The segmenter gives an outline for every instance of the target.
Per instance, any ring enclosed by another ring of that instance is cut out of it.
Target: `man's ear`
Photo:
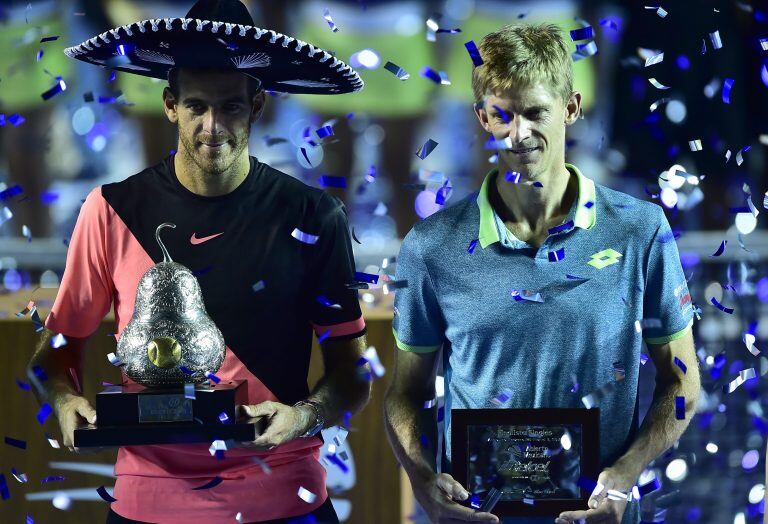
[[[565,124],[570,125],[574,123],[581,115],[581,94],[577,91],[573,91],[566,103],[565,114]]]
[[[488,114],[484,107],[484,101],[478,101],[473,104],[473,108],[476,116],[481,125],[485,131],[490,133],[490,127],[488,121]]]
[[[165,87],[163,91],[163,105],[164,111],[169,121],[174,124],[178,124],[178,116],[177,107],[178,103],[174,96],[170,90],[169,87]]]
[[[266,103],[266,97],[265,92],[262,88],[253,98],[252,105],[252,109],[250,117],[250,123],[252,124],[256,122],[261,116],[264,110]]]

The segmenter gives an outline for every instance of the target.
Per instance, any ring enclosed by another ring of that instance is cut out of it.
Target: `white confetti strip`
[[[306,503],[311,504],[315,501],[316,495],[303,487],[299,487],[297,494],[300,498],[306,502]]]
[[[319,236],[309,234],[304,232],[297,228],[295,228],[291,234],[292,237],[304,243],[312,245],[316,244],[319,239]]]
[[[744,333],[742,339],[743,342],[752,355],[757,356],[760,354],[760,350],[755,346],[756,339],[754,335],[750,333]]]
[[[700,151],[702,150],[702,146],[701,141],[700,139],[694,139],[696,140],[691,140],[688,142],[691,151]]]
[[[660,52],[660,53],[650,56],[646,59],[645,63],[645,67],[647,67],[660,63],[664,60],[664,52]]]

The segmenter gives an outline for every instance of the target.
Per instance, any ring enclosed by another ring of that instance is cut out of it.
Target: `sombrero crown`
[[[169,70],[174,67],[190,67],[234,70],[258,78],[266,90],[288,93],[339,94],[362,90],[364,84],[356,71],[327,52],[303,41],[277,32],[256,27],[248,9],[238,0],[199,0],[183,18],[149,19],[111,29],[64,51],[67,56],[114,70],[167,80]]]

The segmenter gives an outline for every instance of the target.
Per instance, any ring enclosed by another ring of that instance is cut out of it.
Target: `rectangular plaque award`
[[[460,409],[451,411],[451,449],[452,475],[473,495],[477,495],[482,502],[491,495],[498,500],[492,512],[500,517],[525,516],[544,516],[555,517],[563,511],[588,509],[587,502],[591,493],[585,487],[599,476],[599,409],[567,408],[546,409]]]
[[[222,382],[211,385],[197,385],[194,389],[194,399],[185,393],[184,386],[146,387],[137,384],[122,386],[109,386],[96,395],[97,424],[80,427],[74,431],[74,446],[79,447],[104,447],[136,445],[206,442],[210,443],[215,440],[253,441],[259,433],[256,423],[236,422],[235,404],[246,404],[246,384],[242,382]]]

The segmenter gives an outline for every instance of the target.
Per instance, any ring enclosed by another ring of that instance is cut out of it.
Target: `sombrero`
[[[149,19],[111,29],[64,51],[67,56],[113,70],[167,80],[169,69],[177,67],[213,68],[238,71],[260,80],[264,89],[283,93],[338,94],[360,91],[364,84],[356,71],[327,52],[301,40],[277,32],[256,27],[248,9],[238,0],[198,0],[184,18]]]

